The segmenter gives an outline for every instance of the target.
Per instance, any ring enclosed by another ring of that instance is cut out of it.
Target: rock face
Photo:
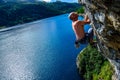
[[[88,13],[89,18],[90,17],[92,24],[92,26],[94,30],[94,32],[97,38],[98,44],[97,44],[99,51],[101,51],[106,58],[112,63],[110,64],[113,64],[115,71],[115,75],[113,75],[113,80],[120,80],[120,0],[79,0],[79,3],[83,4],[83,5],[85,8],[85,12]]]

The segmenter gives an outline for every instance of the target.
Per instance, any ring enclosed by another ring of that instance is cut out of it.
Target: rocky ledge
[[[115,75],[114,73],[112,80],[120,80],[120,13],[119,15],[120,11],[120,0],[79,0],[79,3],[83,4],[83,5],[85,9],[85,11],[89,16],[91,20],[93,29],[94,29],[94,32],[97,38],[97,43],[98,41],[97,45],[98,49],[104,56],[105,57],[107,58],[114,67],[115,71]]]

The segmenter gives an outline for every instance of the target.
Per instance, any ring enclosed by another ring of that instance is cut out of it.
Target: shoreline
[[[0,33],[13,30],[17,29],[24,28],[25,25],[30,25],[36,23],[37,23],[42,20],[50,18],[57,16],[68,14],[69,13],[64,13],[66,14],[61,14],[53,16],[40,19],[34,21],[28,22],[22,24],[18,24],[13,26],[0,29]]]

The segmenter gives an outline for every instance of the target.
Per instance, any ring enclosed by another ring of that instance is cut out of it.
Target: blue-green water
[[[11,31],[1,32],[0,35],[0,80],[82,80],[78,73],[77,69],[76,68],[76,58],[81,49],[87,45],[80,45],[82,46],[78,49],[75,49],[74,45],[75,37],[73,31],[72,32],[71,21],[67,18],[68,14],[63,14],[65,15],[62,15],[45,19],[30,23],[17,26],[22,26],[22,28],[10,30]],[[86,26],[86,30],[88,27],[89,26]]]

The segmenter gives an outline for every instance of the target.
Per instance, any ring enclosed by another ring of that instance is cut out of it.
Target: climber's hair
[[[76,15],[74,14],[79,15],[75,12],[71,12],[68,17],[70,20],[73,20],[73,16],[71,15]]]
[[[72,20],[71,17],[72,16],[74,12],[71,12],[68,17],[71,21]]]

